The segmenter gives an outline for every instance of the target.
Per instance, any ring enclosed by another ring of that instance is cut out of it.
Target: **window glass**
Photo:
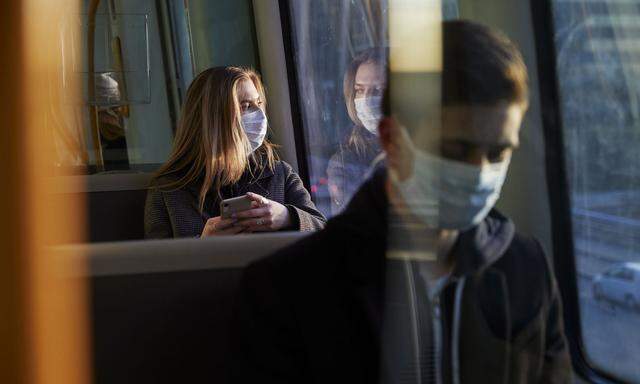
[[[582,331],[587,356],[596,367],[630,382],[640,382],[640,368],[636,358],[640,353],[640,333],[636,332],[639,321],[640,288],[618,278],[629,276],[629,268],[640,269],[640,124],[640,1],[586,0],[555,0],[553,4],[556,32],[557,62],[566,158],[571,198],[576,262],[579,284]],[[605,271],[614,269],[611,278]]]
[[[305,139],[312,196],[318,207],[326,216],[332,213],[332,199],[329,182],[334,190],[334,213],[342,208],[348,198],[362,180],[370,163],[379,152],[375,135],[354,123],[350,116],[345,101],[343,81],[349,65],[355,57],[374,47],[384,47],[386,43],[385,32],[382,26],[387,8],[386,1],[350,0],[320,0],[316,1],[289,1],[292,26],[292,35],[303,127]],[[373,76],[377,82],[385,82],[379,76],[380,72],[373,68]],[[353,82],[348,87],[349,93],[353,93]],[[354,145],[347,144],[352,136]]]
[[[213,66],[231,65],[257,68],[257,48],[256,44],[251,0],[218,0],[214,1],[206,0],[191,0],[187,2],[189,23],[194,59],[194,66],[196,73]]]
[[[366,177],[372,163],[380,153],[377,137],[377,125],[374,117],[379,113],[380,94],[386,81],[385,76],[386,49],[388,45],[386,25],[388,14],[388,0],[317,0],[311,1],[289,1],[292,30],[292,39],[302,119],[302,129],[304,134],[312,195],[317,206],[328,217],[341,211]],[[458,14],[457,0],[444,0],[442,8],[445,18],[454,18]]]
[[[625,274],[624,270],[616,270],[612,275],[612,277],[617,278],[623,278]]]
[[[628,270],[623,269],[623,270],[618,271],[614,274],[614,278],[615,277],[622,280],[628,280],[630,279],[630,275]]]
[[[257,66],[257,52],[251,4],[251,0],[197,1],[168,0],[157,2],[152,0],[126,1],[111,0],[105,1],[85,0],[83,13],[66,23],[81,23],[80,33],[67,33],[62,38],[61,53],[66,59],[62,69],[63,88],[79,82],[82,86],[82,98],[77,100],[61,97],[66,108],[73,108],[72,119],[53,116],[50,120],[56,146],[58,174],[152,170],[165,161],[171,149],[176,124],[184,94],[194,74],[210,66],[223,65]]]

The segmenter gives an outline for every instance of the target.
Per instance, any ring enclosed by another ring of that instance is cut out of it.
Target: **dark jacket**
[[[325,229],[267,258],[250,265],[244,275],[237,304],[231,370],[232,382],[289,383],[392,383],[417,382],[398,378],[402,373],[402,364],[411,365],[411,352],[403,348],[412,337],[407,326],[396,328],[391,336],[382,332],[392,318],[398,324],[409,324],[408,314],[400,309],[407,300],[400,291],[391,306],[385,288],[396,267],[386,258],[388,222],[383,173],[378,172],[357,192],[345,213],[329,221]],[[570,383],[572,374],[563,325],[560,299],[550,265],[537,241],[515,233],[513,224],[494,210],[482,224],[460,235],[452,251],[457,260],[452,279],[440,294],[443,353],[441,368],[445,383],[486,383]]]
[[[203,214],[199,213],[198,200],[200,185],[194,184],[184,189],[171,191],[163,191],[153,187],[149,190],[145,207],[145,238],[195,237],[200,235],[207,220],[220,215],[219,204],[221,199],[212,192],[206,195]],[[290,165],[282,161],[277,161],[273,170],[267,168],[253,176],[251,172],[246,172],[238,183],[221,189],[221,194],[223,199],[239,196],[250,191],[282,204],[288,208],[292,223],[291,230],[309,231],[323,228],[326,220],[322,214],[316,208],[298,175],[292,169]]]

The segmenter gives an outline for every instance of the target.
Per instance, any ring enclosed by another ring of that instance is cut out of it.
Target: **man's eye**
[[[498,150],[493,150],[488,152],[487,157],[488,161],[492,163],[497,163],[502,161],[505,159],[507,151],[506,149],[496,149]]]
[[[365,93],[363,89],[356,89],[355,91],[355,95],[358,96],[364,95],[364,93]]]
[[[464,160],[468,153],[468,148],[461,143],[443,143],[441,146],[441,156],[449,159],[458,160]]]

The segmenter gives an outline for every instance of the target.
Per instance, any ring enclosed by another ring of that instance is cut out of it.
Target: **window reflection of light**
[[[442,29],[441,25],[442,17],[441,0],[389,0],[389,33],[391,50],[390,51],[390,66],[392,72],[439,72],[442,67]]]

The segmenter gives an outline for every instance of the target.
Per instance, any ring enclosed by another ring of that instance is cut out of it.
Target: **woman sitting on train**
[[[172,152],[168,160],[153,177],[145,206],[145,238],[199,237],[285,230],[306,231],[320,229],[325,225],[325,218],[316,208],[299,177],[286,162],[278,160],[274,146],[267,138],[267,118],[265,114],[265,92],[259,76],[254,70],[235,67],[218,67],[205,70],[196,77],[188,88],[185,102],[179,122]],[[223,220],[220,215],[220,201],[238,196],[248,196],[251,207]]]
[[[342,210],[367,176],[372,161],[380,154],[381,150],[377,134],[378,124],[382,116],[382,95],[386,82],[386,59],[384,50],[379,48],[371,48],[359,54],[353,59],[344,76],[343,85],[343,90],[348,114],[353,124],[350,132],[345,142],[341,144],[338,150],[330,159],[327,170],[332,213],[337,214]]]

